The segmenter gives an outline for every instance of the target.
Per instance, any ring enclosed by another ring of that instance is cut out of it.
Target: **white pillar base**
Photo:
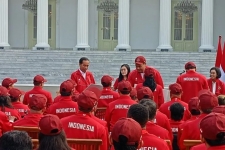
[[[73,49],[73,50],[82,51],[90,51],[90,46],[88,45],[76,45]]]
[[[199,47],[199,52],[216,52],[216,48],[215,50],[214,46],[210,45],[203,45]]]
[[[162,52],[160,51],[165,52],[169,52],[173,51],[173,49],[171,45],[161,45],[157,47],[156,50],[158,52]]]
[[[0,43],[0,50],[10,49],[10,45],[7,43]]]
[[[34,46],[36,47],[33,47],[33,50],[50,50],[50,45],[46,43],[39,43]]]
[[[118,51],[131,51],[131,46],[130,45],[120,44],[122,45],[117,45],[115,49],[113,50]]]

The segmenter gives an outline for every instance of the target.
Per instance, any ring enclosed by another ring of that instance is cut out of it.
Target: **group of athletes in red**
[[[191,150],[225,150],[225,85],[220,79],[221,73],[219,68],[213,67],[210,70],[210,77],[209,79],[197,72],[196,65],[192,62],[187,62],[184,67],[186,72],[178,76],[176,82],[169,85],[170,101],[164,103],[164,97],[163,92],[164,86],[162,78],[159,72],[155,68],[148,66],[145,57],[139,55],[135,60],[135,70],[131,71],[128,64],[123,64],[120,69],[119,76],[115,81],[110,75],[105,75],[101,77],[102,90],[96,87],[88,88],[95,83],[94,75],[88,69],[90,63],[88,58],[84,57],[80,58],[79,63],[80,68],[71,74],[71,78],[61,83],[58,96],[53,99],[50,92],[43,89],[44,83],[48,81],[42,75],[36,75],[33,80],[34,87],[29,91],[25,92],[13,86],[18,80],[10,78],[5,78],[2,82],[0,89],[0,150],[19,150],[27,150],[32,149],[32,145],[29,145],[29,138],[25,139],[26,135],[22,132],[12,130],[14,126],[40,127],[39,140],[39,146],[38,150],[74,150],[66,143],[66,138],[85,139],[102,139],[101,150],[186,150],[183,140],[201,140],[202,144],[192,147]],[[98,118],[98,108],[106,108],[105,116],[102,118]]]

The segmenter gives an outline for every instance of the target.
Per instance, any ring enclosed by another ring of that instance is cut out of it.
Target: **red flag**
[[[223,37],[219,36],[219,38],[217,52],[215,64],[215,68],[216,67],[220,68],[221,61],[223,56],[221,42],[221,38]]]
[[[221,67],[225,73],[225,43],[224,41],[223,54],[223,55],[221,59]]]

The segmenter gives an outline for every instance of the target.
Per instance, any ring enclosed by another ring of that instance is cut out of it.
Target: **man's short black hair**
[[[215,140],[211,140],[204,138],[208,145],[209,144],[211,146],[220,146],[225,145],[225,140],[224,136],[225,138],[225,133],[222,132],[217,134],[217,139]]]
[[[112,83],[109,83],[101,82],[102,86],[105,87],[111,87]]]
[[[60,95],[63,96],[71,96],[72,92],[70,92],[60,91]]]
[[[0,150],[32,150],[32,142],[31,137],[27,134],[28,133],[24,131],[20,131],[14,130],[15,131],[11,131],[4,133],[0,139]]]
[[[219,95],[218,97],[218,101],[219,105],[225,105],[225,95]]]
[[[181,121],[183,119],[184,113],[184,106],[177,102],[173,103],[170,107],[170,109],[171,119],[175,121]]]
[[[128,140],[128,138],[123,135],[120,135],[118,140],[120,141],[117,142],[113,140],[113,145],[115,150],[137,150],[138,144],[140,143],[134,143],[134,145],[129,145],[127,144]]]
[[[149,116],[149,120],[153,120],[155,118],[157,109],[157,105],[156,104],[153,100],[149,99],[143,99],[138,103],[144,106],[144,108],[145,106],[148,111]]]
[[[79,61],[79,64],[82,64],[84,60],[85,61],[89,61],[90,60],[86,57],[81,57]]]
[[[215,70],[216,74],[216,79],[219,79],[221,76],[221,72],[219,68],[217,67],[213,67],[210,69],[210,73],[212,70]]]
[[[128,111],[127,116],[127,117],[132,118],[140,124],[142,128],[145,127],[147,122],[148,122],[149,118],[148,111],[143,105],[139,104],[134,104],[132,105],[131,105]]]

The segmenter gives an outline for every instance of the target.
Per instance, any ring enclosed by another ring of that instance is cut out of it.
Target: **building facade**
[[[101,50],[105,51],[116,50],[126,51],[135,50],[179,51],[193,52],[202,51],[215,51],[219,35],[225,37],[225,8],[225,0],[190,0],[199,8],[196,12],[186,15],[175,11],[174,7],[182,0],[114,0],[119,6],[119,13],[106,14],[97,10],[97,6],[105,0],[37,0],[37,13],[22,9],[22,5],[28,0],[0,0],[0,49],[9,47],[13,49],[54,49],[95,50]]]

